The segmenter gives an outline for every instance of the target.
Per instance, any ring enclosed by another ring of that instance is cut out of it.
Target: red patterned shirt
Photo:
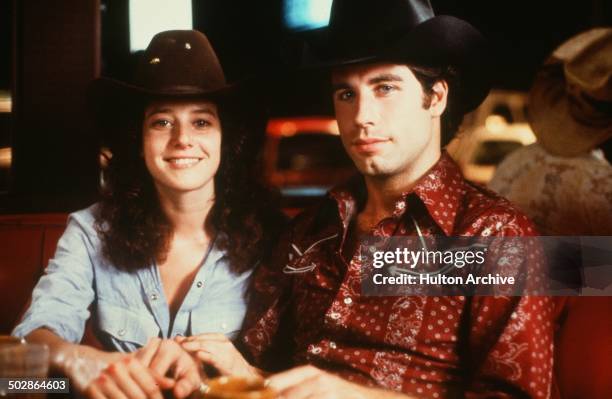
[[[552,373],[553,302],[548,297],[488,296],[461,296],[443,297],[421,296],[365,296],[360,294],[360,256],[356,255],[349,261],[343,258],[342,251],[349,226],[365,197],[363,180],[359,179],[346,186],[333,190],[327,199],[297,217],[281,241],[272,261],[258,269],[253,279],[252,298],[241,340],[257,365],[265,368],[269,360],[289,355],[293,365],[312,364],[351,381],[398,391],[424,398],[463,397],[549,397]],[[458,167],[444,152],[440,159],[397,204],[394,214],[378,223],[372,235],[416,235],[415,226],[419,225],[422,235],[467,236],[527,236],[535,234],[532,223],[506,200],[485,189],[465,181]],[[521,259],[521,273],[539,265],[539,256],[532,254]]]

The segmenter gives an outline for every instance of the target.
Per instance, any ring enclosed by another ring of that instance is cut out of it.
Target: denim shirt
[[[21,337],[40,327],[46,327],[67,341],[74,343],[80,342],[84,334],[85,322],[92,316],[93,331],[105,349],[126,352],[133,351],[144,345],[152,337],[166,338],[216,332],[234,338],[241,327],[246,309],[244,295],[250,271],[237,275],[231,272],[226,254],[213,243],[171,324],[169,306],[164,294],[158,267],[154,264],[134,272],[128,272],[117,269],[102,255],[101,242],[94,228],[94,206],[69,215],[67,227],[58,244],[54,258],[50,260],[45,272],[33,290],[31,305],[12,334]]]

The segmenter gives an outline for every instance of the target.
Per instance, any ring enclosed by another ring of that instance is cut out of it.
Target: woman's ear
[[[444,80],[436,81],[432,87],[432,93],[429,111],[430,110],[432,117],[440,117],[443,113],[446,108],[448,97],[449,88],[447,82]]]

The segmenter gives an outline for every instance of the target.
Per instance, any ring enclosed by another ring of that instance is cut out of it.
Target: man
[[[335,113],[344,147],[362,174],[345,185],[333,189],[323,201],[297,217],[279,244],[271,262],[261,265],[253,279],[250,306],[240,342],[255,365],[267,371],[294,368],[269,377],[269,384],[285,398],[340,398],[549,397],[552,368],[552,304],[548,298],[508,296],[367,296],[362,293],[363,243],[368,237],[409,236],[520,236],[536,234],[530,221],[505,200],[464,180],[458,167],[440,147],[451,139],[463,114],[476,107],[489,92],[482,68],[485,59],[481,35],[467,23],[452,17],[435,17],[428,1],[388,0],[337,0],[333,3],[328,37],[325,43],[303,49],[308,68],[328,68]],[[181,345],[224,373],[239,375],[259,374],[222,337],[187,338]],[[540,266],[538,252],[522,253],[510,247],[507,252],[489,258],[491,265],[502,260],[516,273],[539,285],[540,281],[529,276]]]
[[[360,288],[360,246],[363,236],[419,235],[464,236],[469,235],[518,236],[535,234],[531,222],[507,201],[464,180],[458,167],[440,147],[451,139],[463,114],[479,105],[489,89],[482,68],[484,58],[482,39],[477,31],[465,22],[452,17],[434,16],[429,2],[400,0],[376,1],[336,0],[333,5],[327,43],[305,49],[309,59],[330,70],[333,101],[342,141],[362,176],[332,191],[324,201],[296,218],[272,264],[261,267],[254,280],[251,306],[243,336],[244,345],[257,365],[269,365],[287,354],[292,365],[306,365],[270,377],[270,384],[288,398],[441,397],[549,397],[552,367],[552,304],[546,297],[437,297],[409,296],[379,297],[362,295]],[[521,261],[521,273],[539,265],[533,253]],[[286,346],[279,345],[283,338],[290,338]]]

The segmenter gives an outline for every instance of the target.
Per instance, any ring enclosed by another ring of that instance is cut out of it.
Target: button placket
[[[149,304],[152,315],[154,318],[163,338],[169,338],[170,332],[168,328],[169,324],[169,311],[165,299],[161,283],[161,277],[156,263],[154,263],[148,268],[139,270],[138,275],[141,284],[143,300]]]

